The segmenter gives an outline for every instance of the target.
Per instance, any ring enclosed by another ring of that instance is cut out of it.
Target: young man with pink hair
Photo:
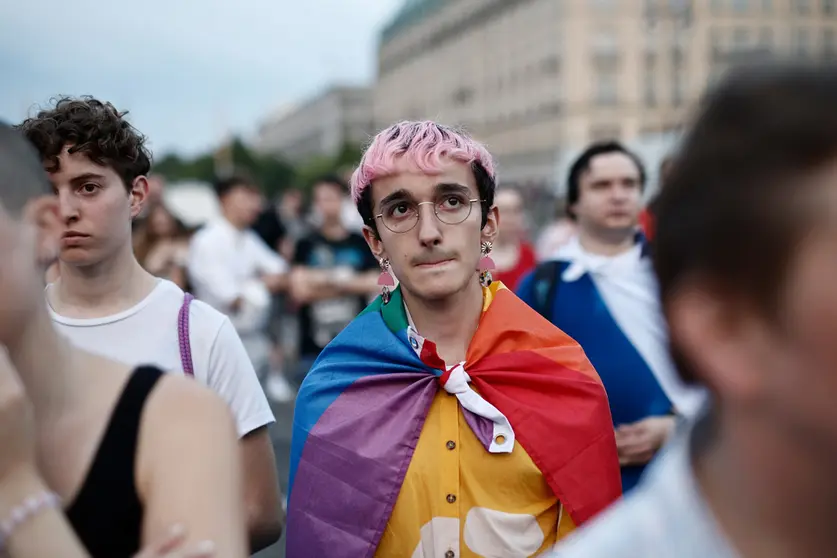
[[[501,218],[494,204],[496,177],[492,157],[482,145],[460,131],[431,122],[402,122],[377,134],[352,178],[352,194],[364,223],[364,237],[380,265],[382,294],[323,350],[301,387],[296,405],[292,446],[287,556],[412,556],[455,557],[539,554],[621,496],[619,468],[607,399],[601,382],[578,344],[528,307],[500,283],[491,283],[491,249]]]

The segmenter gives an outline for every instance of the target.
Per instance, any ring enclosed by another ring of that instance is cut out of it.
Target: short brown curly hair
[[[151,155],[145,144],[146,138],[124,118],[127,112],[120,112],[111,103],[99,101],[91,96],[77,97],[63,97],[55,100],[53,108],[40,111],[35,117],[27,119],[17,127],[37,149],[48,172],[56,172],[59,168],[59,156],[65,147],[69,146],[69,153],[83,152],[96,164],[111,167],[121,178],[129,191],[136,177],[148,175],[151,165]]]

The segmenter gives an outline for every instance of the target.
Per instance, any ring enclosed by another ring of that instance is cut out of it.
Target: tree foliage
[[[307,190],[318,176],[331,173],[345,175],[357,164],[361,155],[361,147],[350,144],[345,145],[335,157],[316,157],[295,166],[276,157],[257,153],[248,148],[238,137],[231,142],[212,152],[206,153],[193,158],[183,158],[175,154],[164,155],[154,166],[154,172],[163,176],[170,182],[185,180],[196,180],[206,182],[214,181],[219,173],[224,174],[231,172],[242,173],[258,182],[268,196],[272,196],[288,188],[298,188]]]

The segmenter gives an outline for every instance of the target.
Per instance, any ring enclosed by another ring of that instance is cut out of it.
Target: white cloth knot
[[[475,415],[487,419],[493,423],[492,439],[488,450],[492,453],[512,453],[514,446],[515,434],[508,420],[503,414],[469,386],[471,379],[461,363],[447,370],[448,376],[442,387],[449,393],[456,396],[461,406]]]
[[[462,364],[458,364],[450,370],[449,376],[443,387],[448,393],[455,395],[462,394],[470,391],[470,387],[468,385],[472,380],[465,370]]]

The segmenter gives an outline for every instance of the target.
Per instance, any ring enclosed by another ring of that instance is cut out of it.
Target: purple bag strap
[[[186,376],[194,377],[194,369],[192,359],[190,340],[189,315],[190,304],[194,298],[190,293],[185,293],[183,301],[178,316],[178,337],[182,368]]]

